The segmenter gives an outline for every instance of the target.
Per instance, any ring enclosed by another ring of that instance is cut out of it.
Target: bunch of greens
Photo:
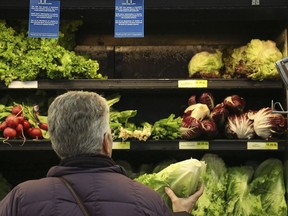
[[[287,206],[285,198],[286,189],[284,183],[284,168],[282,163],[279,159],[271,158],[264,161],[256,167],[255,171],[251,166],[231,167],[228,170],[227,204],[227,215],[230,216],[238,215],[245,216],[263,216],[267,215],[287,216]]]
[[[153,124],[152,131],[151,135],[152,139],[156,140],[171,139],[176,139],[180,138],[180,133],[179,129],[182,121],[182,118],[180,117],[175,117],[175,115],[173,113],[166,118],[161,119],[157,121]]]
[[[35,38],[31,38],[27,37],[26,32],[18,32],[11,27],[9,27],[5,21],[1,19],[0,24],[0,80],[4,81],[7,86],[14,80],[26,81],[44,78],[55,79],[102,79],[107,78],[96,72],[99,70],[99,65],[97,61],[78,55],[74,51],[70,51],[59,44],[59,39]]]
[[[114,94],[106,98],[107,101],[110,108],[110,125],[112,132],[113,139],[115,140],[119,138],[124,141],[128,139],[136,139],[142,141],[146,141],[149,137],[156,140],[163,139],[176,139],[180,137],[180,133],[179,128],[182,120],[181,117],[175,117],[174,113],[165,118],[161,119],[152,124],[148,122],[143,122],[139,125],[137,125],[133,122],[128,120],[137,115],[137,110],[127,110],[119,111],[112,106],[119,101],[121,97],[119,94]]]
[[[160,194],[164,201],[171,207],[171,201],[167,195],[164,190],[166,186],[171,188],[177,196],[182,197],[187,197],[192,194],[198,189],[199,185],[202,181],[202,178],[205,173],[206,169],[206,163],[202,161],[195,159],[191,158],[186,160],[171,164],[167,167],[156,173],[144,174],[139,176],[135,180],[151,188]]]
[[[228,175],[227,198],[226,215],[231,216],[239,216],[237,215],[246,216],[261,216],[266,214],[262,206],[261,200],[260,196],[254,195],[256,194],[251,193],[250,188],[250,184],[253,178],[254,169],[250,166],[237,166],[233,167],[228,167]]]
[[[264,161],[256,168],[251,186],[250,192],[260,197],[263,209],[266,213],[268,215],[287,216],[287,206],[285,198],[285,194],[286,190],[285,191],[284,176],[284,168],[281,160],[275,158],[271,158]]]
[[[274,79],[279,79],[279,74],[275,66],[275,62],[283,57],[282,53],[280,51],[277,47],[275,42],[271,40],[252,39],[250,42],[243,46],[229,50],[227,54],[223,59],[225,67],[225,74],[235,78],[239,77],[248,78],[253,80]]]
[[[136,139],[140,141],[146,141],[151,135],[152,126],[151,124],[147,122],[143,122],[140,126],[136,126],[136,124],[131,122],[127,122],[124,127],[122,125],[120,128],[119,138],[120,138],[123,140],[132,139]],[[129,111],[128,109],[126,112]]]
[[[194,55],[189,62],[188,66],[189,76],[190,77],[211,78],[218,78],[222,77],[220,71],[223,66],[222,56],[222,52],[218,50],[214,52],[202,51]]]
[[[106,99],[110,108],[110,125],[112,133],[113,140],[118,139],[116,138],[121,138],[120,133],[123,132],[122,139],[125,140],[129,138],[130,138],[130,133],[131,133],[136,129],[136,125],[134,123],[130,122],[129,123],[129,119],[137,115],[137,110],[129,110],[119,111],[114,108],[113,105],[120,101],[121,96],[118,94],[114,94],[107,97],[106,98]],[[124,127],[125,129],[126,134],[124,134]]]
[[[192,215],[197,216],[221,216],[225,215],[226,208],[226,202],[225,197],[226,199],[227,177],[227,168],[225,163],[222,158],[215,154],[207,153],[200,159],[207,164],[206,171],[205,175],[203,177],[203,181],[205,190],[202,195],[197,202],[195,207],[192,211]]]
[[[79,27],[83,25],[83,21],[81,20],[61,20],[60,23],[59,41],[59,45],[63,46],[65,49],[69,50],[73,50],[76,46],[76,42],[75,33],[79,28]]]

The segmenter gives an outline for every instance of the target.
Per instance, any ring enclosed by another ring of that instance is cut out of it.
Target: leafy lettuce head
[[[277,215],[282,216],[287,215],[287,206],[285,198],[286,193],[284,179],[284,165],[280,159],[273,158],[269,158],[264,161],[259,165],[255,171],[254,176],[253,182],[251,184],[251,189],[252,193],[260,196],[261,198],[263,209],[270,215]]]
[[[218,50],[214,53],[203,51],[195,54],[191,59],[188,65],[189,77],[194,77],[198,75],[199,74],[201,74],[201,77],[213,78],[220,77],[220,73],[219,70],[223,67],[222,54],[223,53]]]
[[[252,39],[251,41],[244,46],[239,47],[229,51],[228,52],[227,56],[224,57],[225,72],[225,76],[249,78],[249,79],[261,81],[265,79],[279,79],[280,77],[278,72],[275,66],[275,62],[282,58],[284,56],[277,47],[275,42],[271,40]]]
[[[277,47],[275,42],[270,40],[265,41],[257,39],[252,39],[247,45],[245,52],[244,61],[245,61],[247,66],[252,72],[248,77],[254,80],[272,79],[279,78],[279,74],[275,66],[275,62],[282,58],[283,55]]]
[[[171,164],[167,167],[157,173],[148,174],[144,174],[135,179],[135,180],[144,184],[151,188],[160,194],[164,201],[171,207],[171,202],[164,190],[166,186],[171,188],[177,196],[182,197],[187,197],[192,194],[197,190],[199,186],[202,181],[202,178],[205,173],[206,169],[206,164],[204,161],[200,161],[196,159],[191,158],[186,160],[178,162]]]

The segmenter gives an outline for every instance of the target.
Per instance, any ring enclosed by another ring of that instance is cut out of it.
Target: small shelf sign
[[[15,89],[20,88],[33,89],[38,88],[38,81],[12,81],[8,86],[8,88],[12,88],[10,89],[17,88]]]
[[[278,142],[247,142],[247,149],[250,150],[278,150]]]
[[[60,4],[60,0],[30,0],[29,19],[29,26],[28,37],[41,38],[58,38],[59,34],[59,24]]]
[[[117,38],[140,38],[144,37],[144,0],[115,0],[115,16],[114,37]]]
[[[200,141],[194,142],[183,141],[179,142],[179,148],[180,150],[187,149],[193,149],[208,150],[209,148],[209,142],[204,141],[202,142],[198,142]]]
[[[130,142],[113,142],[113,146],[112,149],[125,150],[129,150],[130,148]]]
[[[187,79],[189,80],[178,80],[178,88],[207,88],[208,86],[208,81],[206,80],[191,80]]]

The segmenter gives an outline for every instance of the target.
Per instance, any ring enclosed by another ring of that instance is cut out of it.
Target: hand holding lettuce
[[[197,202],[202,195],[204,191],[204,186],[205,185],[201,184],[200,188],[193,194],[186,198],[182,198],[175,195],[175,194],[170,188],[166,187],[165,186],[165,191],[166,193],[169,197],[171,199],[173,212],[184,212],[191,213]]]
[[[176,196],[181,197],[187,197],[191,195],[197,191],[202,181],[202,177],[204,176],[206,169],[206,164],[204,161],[200,161],[196,159],[191,158],[186,160],[175,163],[172,164],[157,173],[148,174],[144,174],[135,179],[137,181],[151,188],[160,194],[164,201],[172,208],[171,200],[168,196],[165,191],[165,187],[168,187],[172,189]]]
[[[192,197],[189,194],[197,195],[199,191],[195,193],[201,183],[204,187],[204,191],[200,191],[201,195],[197,198],[190,215],[197,216],[267,216],[269,215],[288,216],[287,204],[285,199],[286,193],[285,180],[287,183],[288,175],[288,162],[282,163],[282,161],[276,158],[269,158],[261,162],[256,161],[247,162],[237,166],[228,166],[221,157],[216,154],[206,153],[200,160],[192,159],[176,162],[174,160],[166,161],[156,166],[151,173],[140,174],[135,180],[146,185],[159,193],[167,204],[174,210],[175,200],[179,202],[188,200]],[[170,187],[172,191],[167,191],[166,187]],[[172,206],[171,199],[175,198]],[[166,192],[170,193],[169,197]]]

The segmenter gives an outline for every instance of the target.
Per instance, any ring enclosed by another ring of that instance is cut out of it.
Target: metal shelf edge
[[[155,150],[166,151],[180,151],[184,150],[209,151],[253,151],[255,150],[260,151],[285,151],[286,145],[287,140],[230,140],[220,139],[218,140],[189,140],[191,141],[183,140],[164,140],[132,141],[125,141],[130,144],[128,149],[113,149],[115,150],[146,151],[151,151]],[[10,141],[10,145],[5,143],[0,144],[0,151],[23,151],[46,150],[52,150],[51,144],[49,140],[39,140],[35,141],[31,140],[28,141],[23,144],[21,140],[17,141]],[[250,144],[257,143],[265,144],[268,143],[276,143],[277,148],[273,149],[267,149],[263,148],[255,149],[247,149],[248,141]],[[181,149],[180,142],[193,143],[207,143],[208,149],[194,148],[195,147],[189,148]]]
[[[80,79],[78,80],[41,80],[33,81],[37,83],[37,85],[30,87],[29,85],[25,85],[25,81],[23,82],[24,84],[18,87],[14,85],[13,88],[8,87],[1,83],[0,84],[0,89],[24,89],[22,88],[31,89],[44,89],[48,90],[59,89],[112,89],[114,90],[121,89],[182,89],[184,88],[178,85],[180,81],[193,81],[198,79],[109,79],[105,80],[99,79]],[[268,80],[261,81],[243,80],[232,80],[217,79],[213,80],[207,80],[207,86],[193,86],[183,87],[192,89],[194,88],[213,89],[228,89],[232,88],[245,89],[283,89],[283,84],[281,80],[272,81]]]

